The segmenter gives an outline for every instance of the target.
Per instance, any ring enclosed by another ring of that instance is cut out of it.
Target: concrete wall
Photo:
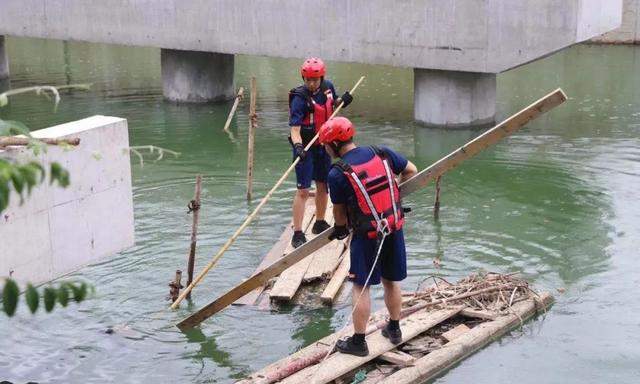
[[[46,182],[35,188],[21,206],[19,196],[12,194],[10,206],[0,216],[0,277],[12,276],[21,282],[41,283],[53,279],[132,246],[134,242],[134,236],[131,173],[128,146],[128,129],[126,119],[103,116],[95,116],[85,119],[33,132],[35,137],[81,137],[80,146],[67,151],[57,147],[49,146],[47,152],[38,156],[39,160],[46,164],[56,160],[69,171],[71,176],[71,185],[64,189]],[[33,158],[33,154],[25,147],[8,147],[0,156],[26,161]]]
[[[591,40],[592,42],[605,43],[611,43],[634,44],[640,43],[640,0],[624,0],[622,18],[622,25],[618,28],[610,32],[606,33]]]
[[[56,1],[38,0],[3,0],[0,6],[0,34],[157,47],[173,49],[287,57],[321,56],[329,61],[357,62],[415,68],[497,73],[531,61],[575,43],[619,27],[623,0],[405,0],[401,1],[375,0],[318,1],[306,0],[162,0],[109,0],[97,1],[75,0]]]

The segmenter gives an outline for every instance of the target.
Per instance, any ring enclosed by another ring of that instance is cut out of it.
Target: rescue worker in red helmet
[[[340,102],[344,102],[344,107],[350,104],[353,99],[349,92],[345,92],[341,97],[337,97],[334,86],[329,80],[325,79],[326,67],[321,59],[312,57],[305,60],[301,67],[302,85],[291,90],[289,94],[289,124],[291,128],[289,140],[293,148],[293,158],[301,157],[295,168],[297,185],[297,189],[293,202],[293,226],[294,232],[291,243],[296,248],[307,241],[302,228],[305,206],[312,180],[316,183],[315,203],[316,209],[316,220],[312,228],[313,234],[318,234],[331,227],[324,219],[328,199],[326,182],[331,162],[331,158],[317,140],[307,153],[304,149],[317,133],[322,125],[331,115],[334,109]]]
[[[382,283],[384,287],[384,300],[389,313],[389,322],[382,332],[394,345],[403,341],[399,323],[402,299],[399,282],[406,277],[406,253],[403,232],[404,215],[396,175],[400,178],[400,182],[407,180],[417,173],[416,166],[400,154],[386,147],[358,147],[353,141],[355,130],[351,122],[345,117],[336,117],[326,122],[320,130],[319,139],[331,156],[339,159],[330,170],[328,182],[335,220],[335,225],[329,239],[345,239],[353,230],[353,235],[350,245],[350,266],[349,277],[353,284],[352,292],[354,305],[360,296],[353,315],[354,335],[338,342],[336,346],[339,352],[361,356],[368,355],[365,333],[370,313],[370,303],[369,286]]]

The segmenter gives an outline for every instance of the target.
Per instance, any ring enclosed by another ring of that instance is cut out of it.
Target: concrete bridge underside
[[[61,2],[42,0],[3,0],[0,6],[0,35],[36,37],[161,48],[163,86],[165,98],[176,101],[199,102],[232,98],[234,90],[233,78],[234,54],[240,54],[303,58],[317,55],[328,61],[356,62],[414,68],[414,118],[429,125],[451,126],[488,123],[495,117],[496,74],[537,59],[576,43],[595,37],[621,26],[622,0],[406,0],[391,2],[387,0],[349,0],[338,2],[322,2],[306,0],[162,0],[106,0],[102,1],[68,0]],[[0,41],[0,78],[9,76],[2,38]]]

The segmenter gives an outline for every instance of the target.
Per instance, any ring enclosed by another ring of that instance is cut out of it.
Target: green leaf
[[[3,107],[7,105],[8,103],[8,97],[5,93],[1,93],[3,94],[0,94],[0,107]]]
[[[22,198],[22,193],[25,181],[21,173],[18,169],[14,167],[11,171],[11,179],[15,190]]]
[[[3,291],[3,308],[6,314],[10,317],[14,315],[18,303],[19,289],[16,283],[11,279],[7,279]]]
[[[26,290],[25,295],[26,301],[29,308],[32,314],[35,313],[38,308],[39,304],[39,295],[38,291],[34,288],[32,284],[29,283]]]
[[[72,284],[69,284],[74,296],[74,300],[78,303],[82,302],[86,297],[87,291],[87,286],[85,282],[77,286]]]
[[[46,287],[43,292],[45,308],[46,312],[51,312],[55,305],[56,297],[56,293],[55,289],[50,287]]]
[[[55,181],[62,187],[66,188],[70,182],[70,177],[69,172],[65,169],[57,162],[53,162],[50,166],[50,185]]]
[[[57,298],[59,303],[65,308],[68,304],[69,296],[69,291],[66,284],[62,283],[57,290]]]
[[[27,188],[27,193],[30,194],[32,189],[37,183],[37,172],[35,168],[28,164],[19,167],[18,169],[24,180],[26,184]]]

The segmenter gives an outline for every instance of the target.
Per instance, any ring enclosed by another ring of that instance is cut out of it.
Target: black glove
[[[347,107],[353,100],[353,96],[348,92],[350,91],[346,91],[341,97],[341,99],[343,103],[343,107]]]
[[[331,233],[328,238],[330,240],[338,239],[339,240],[345,239],[350,233],[346,225],[344,225],[340,226],[336,225]]]
[[[306,151],[304,150],[304,146],[300,143],[295,143],[294,146],[295,152],[296,154],[300,159],[302,161],[305,159],[306,155]]]

